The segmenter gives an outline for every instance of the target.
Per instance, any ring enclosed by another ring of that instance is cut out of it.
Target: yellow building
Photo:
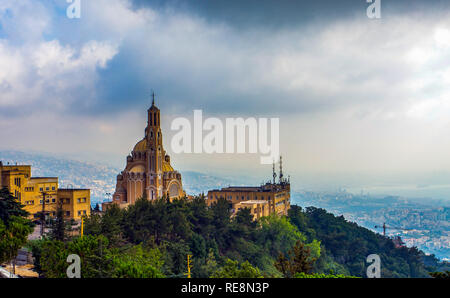
[[[213,190],[208,191],[207,199],[207,203],[209,206],[216,202],[221,198],[227,199],[232,205],[232,211],[237,213],[237,210],[246,206],[252,210],[252,212],[256,212],[257,208],[260,208],[259,215],[255,215],[255,219],[270,214],[287,215],[287,213],[290,208],[290,184],[288,183],[278,184],[268,183],[258,187],[236,186]],[[261,205],[262,201],[267,203],[267,205]]]
[[[24,207],[25,210],[30,213],[30,218],[39,218],[39,214],[43,211],[50,216],[55,216],[58,204],[61,204],[64,214],[67,219],[71,219],[80,220],[83,215],[90,215],[90,189],[58,189],[58,177],[31,177],[31,165],[4,165],[0,161],[0,188],[6,187],[18,200]]]
[[[233,204],[232,211],[234,216],[239,210],[247,208],[250,209],[250,212],[253,217],[254,220],[258,219],[262,217],[267,216],[271,213],[270,212],[269,202],[264,200],[251,200],[247,201],[244,201]]]
[[[113,195],[113,202],[102,203],[102,210],[106,210],[111,204],[116,204],[122,208],[134,203],[139,198],[145,197],[151,200],[168,196],[171,199],[181,198],[185,196],[182,185],[181,174],[172,167],[170,157],[164,149],[163,142],[163,137],[160,125],[160,110],[154,105],[154,94],[152,105],[148,110],[148,119],[146,128],[144,138],[135,145],[130,155],[127,156],[125,169],[117,176],[117,181],[115,193]]]
[[[90,202],[90,189],[58,189],[58,198],[62,205],[65,217],[72,218],[76,220],[80,220],[84,216],[90,216],[91,207]]]
[[[290,180],[283,178],[281,159],[280,157],[280,178],[278,183],[275,182],[275,169],[273,172],[273,182],[268,182],[263,185],[255,187],[249,186],[232,186],[225,188],[212,190],[208,191],[207,200],[207,204],[210,206],[221,198],[224,198],[232,204],[232,212],[235,213],[240,209],[245,208],[249,208],[255,219],[272,214],[287,215],[288,211],[290,208]]]

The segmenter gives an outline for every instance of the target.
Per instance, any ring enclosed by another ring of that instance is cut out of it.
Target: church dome
[[[133,151],[137,152],[141,152],[146,150],[147,146],[147,141],[145,138],[143,139],[136,144],[133,150]]]

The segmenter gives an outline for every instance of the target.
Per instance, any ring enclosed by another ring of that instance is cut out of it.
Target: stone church
[[[152,105],[148,110],[148,120],[144,138],[135,145],[130,155],[127,156],[127,161],[125,169],[117,176],[117,181],[115,193],[113,195],[113,201],[107,204],[115,203],[122,207],[134,204],[136,200],[144,196],[151,200],[168,196],[171,200],[185,196],[182,186],[181,174],[171,166],[170,156],[166,154],[163,145],[163,138],[160,126],[160,110],[155,106],[153,93]]]

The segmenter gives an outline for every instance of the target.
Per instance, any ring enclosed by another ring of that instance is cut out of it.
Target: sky
[[[369,19],[366,14],[367,3],[363,0],[328,1],[254,0],[239,1],[221,0],[167,0],[163,1],[125,0],[81,0],[81,19],[69,19],[66,14],[66,0],[0,0],[0,149],[44,152],[105,162],[121,167],[135,143],[143,137],[151,90],[156,92],[156,104],[161,110],[165,149],[170,153],[171,121],[180,116],[193,118],[193,109],[201,109],[205,117],[276,117],[280,119],[280,145],[285,173],[290,174],[294,188],[326,188],[345,187],[356,189],[398,186],[414,189],[440,189],[439,197],[450,199],[450,98],[450,5],[449,1],[381,0],[381,19]],[[272,166],[260,164],[257,154],[171,154],[175,169],[227,175],[247,175],[259,180],[270,179]]]

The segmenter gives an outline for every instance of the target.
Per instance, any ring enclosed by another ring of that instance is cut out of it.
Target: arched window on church
[[[169,197],[177,197],[179,193],[179,188],[177,184],[175,183],[174,183],[170,186],[169,191]]]

